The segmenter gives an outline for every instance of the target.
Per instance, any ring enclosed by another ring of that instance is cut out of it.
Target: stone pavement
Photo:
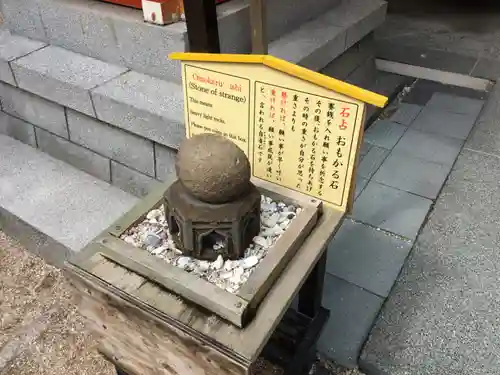
[[[320,341],[320,351],[341,365],[352,367],[357,365],[360,351],[384,302],[388,296],[427,216],[438,196],[470,131],[473,127],[482,109],[486,93],[450,87],[426,81],[418,81],[398,109],[389,119],[377,121],[366,130],[361,159],[358,169],[356,196],[352,217],[345,222],[329,247],[324,299],[324,304],[331,309],[331,317]],[[409,282],[398,286],[403,296],[389,301],[390,306],[384,309],[395,321],[403,308],[397,303],[406,303],[402,298],[415,292]],[[383,335],[388,326],[379,323],[370,348],[373,352],[377,346],[389,356],[393,348]],[[409,309],[426,308],[426,299],[409,302]],[[476,171],[466,170],[460,176],[466,180],[475,176],[479,179]],[[421,335],[432,335],[437,328],[431,325],[422,329]],[[391,340],[397,340],[397,333],[402,334],[402,327],[398,325]],[[449,323],[442,321],[441,328],[454,332]],[[438,293],[432,297],[437,305],[442,295]],[[489,198],[486,190],[474,193]],[[430,306],[427,312],[441,313]],[[412,345],[419,347],[421,342],[415,340]],[[421,329],[417,322],[413,322],[415,329]],[[482,151],[491,153],[491,147]],[[415,277],[424,279],[419,272]],[[486,135],[487,127],[480,135]],[[435,319],[428,315],[427,321]],[[477,233],[478,237],[488,233]],[[472,163],[472,155],[467,160]]]
[[[402,272],[379,317],[361,357],[361,366],[372,374],[420,374],[443,374],[491,375],[500,373],[500,290],[499,286],[500,274],[500,212],[498,206],[500,198],[500,86],[496,85],[473,131],[464,146],[449,178]]]

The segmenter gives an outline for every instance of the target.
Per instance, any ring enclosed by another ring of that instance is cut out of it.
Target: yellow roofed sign
[[[182,72],[185,101],[185,120],[187,136],[208,132],[220,134],[230,139],[244,151],[250,160],[254,177],[306,194],[345,212],[350,204],[357,153],[361,143],[366,103],[382,107],[388,102],[385,97],[270,56],[262,55],[207,54],[199,53],[172,53],[169,58],[182,60]]]

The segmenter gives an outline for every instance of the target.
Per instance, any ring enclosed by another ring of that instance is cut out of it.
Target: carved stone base
[[[202,202],[188,193],[180,181],[175,181],[165,193],[165,208],[168,225],[178,248],[186,255],[199,259],[214,261],[220,253],[224,259],[238,259],[244,256],[245,251],[251,243],[253,239],[260,232],[260,211],[261,195],[258,189],[251,183],[249,193],[233,202],[221,204],[213,204]]]

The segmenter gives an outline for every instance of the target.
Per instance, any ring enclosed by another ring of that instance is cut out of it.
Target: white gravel
[[[268,197],[262,196],[261,205],[261,229],[259,235],[253,238],[253,243],[246,249],[244,259],[224,261],[221,255],[213,262],[200,260],[184,255],[176,247],[166,221],[164,207],[152,210],[148,213],[144,221],[126,231],[121,237],[126,242],[144,250],[157,257],[184,270],[210,282],[231,293],[236,293],[247,280],[251,274],[273,246],[281,235],[287,230],[291,222],[301,210],[301,208],[274,201]],[[214,250],[220,249],[222,245],[217,242],[214,246]]]

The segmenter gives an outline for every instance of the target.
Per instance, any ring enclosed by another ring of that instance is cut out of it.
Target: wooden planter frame
[[[279,238],[237,293],[230,293],[213,284],[164,261],[141,249],[127,243],[119,237],[129,229],[143,221],[149,211],[164,204],[163,195],[167,188],[163,186],[133,208],[97,239],[70,262],[82,269],[90,272],[95,265],[96,256],[100,256],[152,281],[185,299],[208,310],[239,327],[243,327],[252,319],[262,300],[315,226],[321,213],[322,202],[265,181],[254,179],[253,183],[257,186],[262,194],[283,203],[300,207],[301,211],[291,222],[289,227]]]

